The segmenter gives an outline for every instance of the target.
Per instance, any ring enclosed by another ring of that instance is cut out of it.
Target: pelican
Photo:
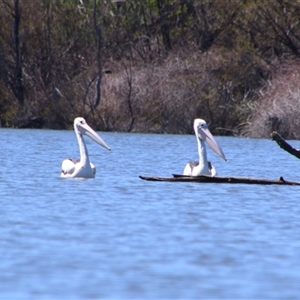
[[[86,123],[85,119],[81,117],[77,117],[74,121],[74,128],[77,138],[79,146],[80,154],[80,160],[75,160],[68,158],[62,162],[62,166],[61,177],[70,178],[94,178],[96,173],[96,169],[94,165],[90,162],[86,145],[82,135],[87,135],[100,145],[109,150],[111,150],[109,147],[99,135]]]
[[[214,151],[222,158],[226,161],[226,158],[222,150],[213,136],[209,130],[206,122],[202,119],[194,119],[194,130],[197,138],[199,158],[199,162],[192,161],[187,164],[184,169],[183,175],[194,176],[206,175],[217,176],[216,170],[212,164],[207,159],[207,155],[205,141],[210,147]]]

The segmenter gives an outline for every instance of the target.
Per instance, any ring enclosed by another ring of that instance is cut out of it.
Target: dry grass
[[[271,132],[276,131],[286,139],[300,139],[300,121],[299,117],[300,105],[300,61],[293,61],[282,64],[271,80],[267,83],[265,88],[261,92],[261,97],[253,109],[251,118],[241,133],[245,136],[252,137],[265,137],[269,138]]]
[[[250,94],[250,86],[257,84],[250,81],[247,74],[239,75],[245,71],[244,64],[231,53],[219,53],[213,50],[204,54],[197,52],[175,52],[171,54],[161,63],[147,63],[131,65],[127,63],[115,63],[109,66],[113,73],[103,75],[102,88],[102,101],[98,113],[104,118],[107,130],[142,132],[173,133],[192,133],[193,118],[200,117],[206,120],[210,125],[211,130],[218,134],[235,134],[235,128],[242,122],[245,115],[245,108],[242,107]],[[244,85],[249,80],[249,86]],[[243,81],[242,85],[237,78]]]
[[[177,132],[180,127],[180,132],[187,132],[189,127],[189,115],[194,113],[197,96],[196,90],[200,87],[193,80],[196,75],[191,75],[194,71],[187,66],[188,62],[177,57],[171,57],[163,65],[150,64],[139,66],[118,68],[118,71],[105,76],[102,87],[103,94],[102,99],[105,109],[105,113],[108,126],[112,129],[123,131],[129,129],[132,119],[134,119],[131,131],[170,132]],[[197,74],[201,74],[201,66],[198,65]],[[129,102],[132,107],[132,117],[129,110]]]
[[[253,109],[250,104],[255,96],[255,91],[261,84],[261,73],[266,73],[265,69],[261,71],[263,64],[255,61],[255,57],[230,51],[214,48],[204,53],[190,46],[185,49],[175,50],[168,54],[155,59],[143,61],[136,59],[134,55],[132,59],[119,61],[113,60],[105,62],[104,69],[108,69],[112,72],[103,72],[101,86],[101,101],[97,108],[93,110],[93,104],[96,97],[96,83],[97,69],[94,63],[80,65],[80,72],[74,74],[67,80],[63,77],[65,73],[56,75],[54,84],[46,85],[37,77],[33,77],[36,81],[29,90],[30,99],[28,108],[13,110],[6,120],[6,126],[19,127],[72,128],[73,119],[77,116],[83,116],[98,130],[130,132],[177,133],[193,133],[192,123],[195,118],[203,118],[208,122],[213,133],[219,135],[239,135],[239,124],[244,123]]]

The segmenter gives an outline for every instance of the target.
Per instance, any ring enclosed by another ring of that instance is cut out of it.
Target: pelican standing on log
[[[61,177],[72,178],[94,178],[96,173],[96,169],[94,165],[90,162],[86,145],[82,135],[86,135],[93,139],[97,143],[108,150],[112,150],[109,147],[99,135],[86,123],[85,119],[81,117],[77,117],[74,121],[74,128],[77,138],[79,146],[80,154],[80,160],[75,160],[68,158],[62,162],[62,166]]]
[[[197,138],[199,158],[199,162],[192,161],[187,164],[184,169],[183,175],[194,176],[207,175],[216,176],[217,172],[213,166],[207,159],[207,155],[205,141],[210,147],[214,151],[221,157],[226,161],[226,158],[222,150],[213,136],[209,130],[206,122],[202,119],[194,119],[194,130]]]

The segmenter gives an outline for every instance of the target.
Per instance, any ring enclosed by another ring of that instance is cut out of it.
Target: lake
[[[108,151],[85,137],[91,160],[97,166],[97,174],[95,179],[68,179],[60,178],[61,161],[66,157],[79,158],[78,142],[73,131],[0,129],[1,140],[0,199],[1,226],[0,231],[0,299],[250,299],[300,299],[300,186],[183,183],[165,182],[150,182],[139,179],[138,175],[170,176],[174,173],[180,174],[188,160],[197,159],[196,137],[192,135],[161,135],[151,134],[99,133],[113,151]],[[246,176],[273,179],[283,176],[287,180],[300,181],[300,161],[281,149],[272,140],[226,137],[216,137],[228,160],[224,161],[208,149],[208,156],[221,176]],[[295,148],[300,148],[300,141],[289,141]]]

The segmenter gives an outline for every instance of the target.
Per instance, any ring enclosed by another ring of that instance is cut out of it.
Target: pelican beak
[[[222,150],[217,142],[211,133],[208,128],[199,128],[198,131],[198,137],[200,138],[209,145],[212,150],[218,155],[226,161],[228,161],[227,160]]]
[[[79,129],[79,130],[81,133],[86,135],[93,139],[94,141],[103,147],[109,150],[111,150],[110,148],[100,136],[86,123],[84,124],[80,124]]]

